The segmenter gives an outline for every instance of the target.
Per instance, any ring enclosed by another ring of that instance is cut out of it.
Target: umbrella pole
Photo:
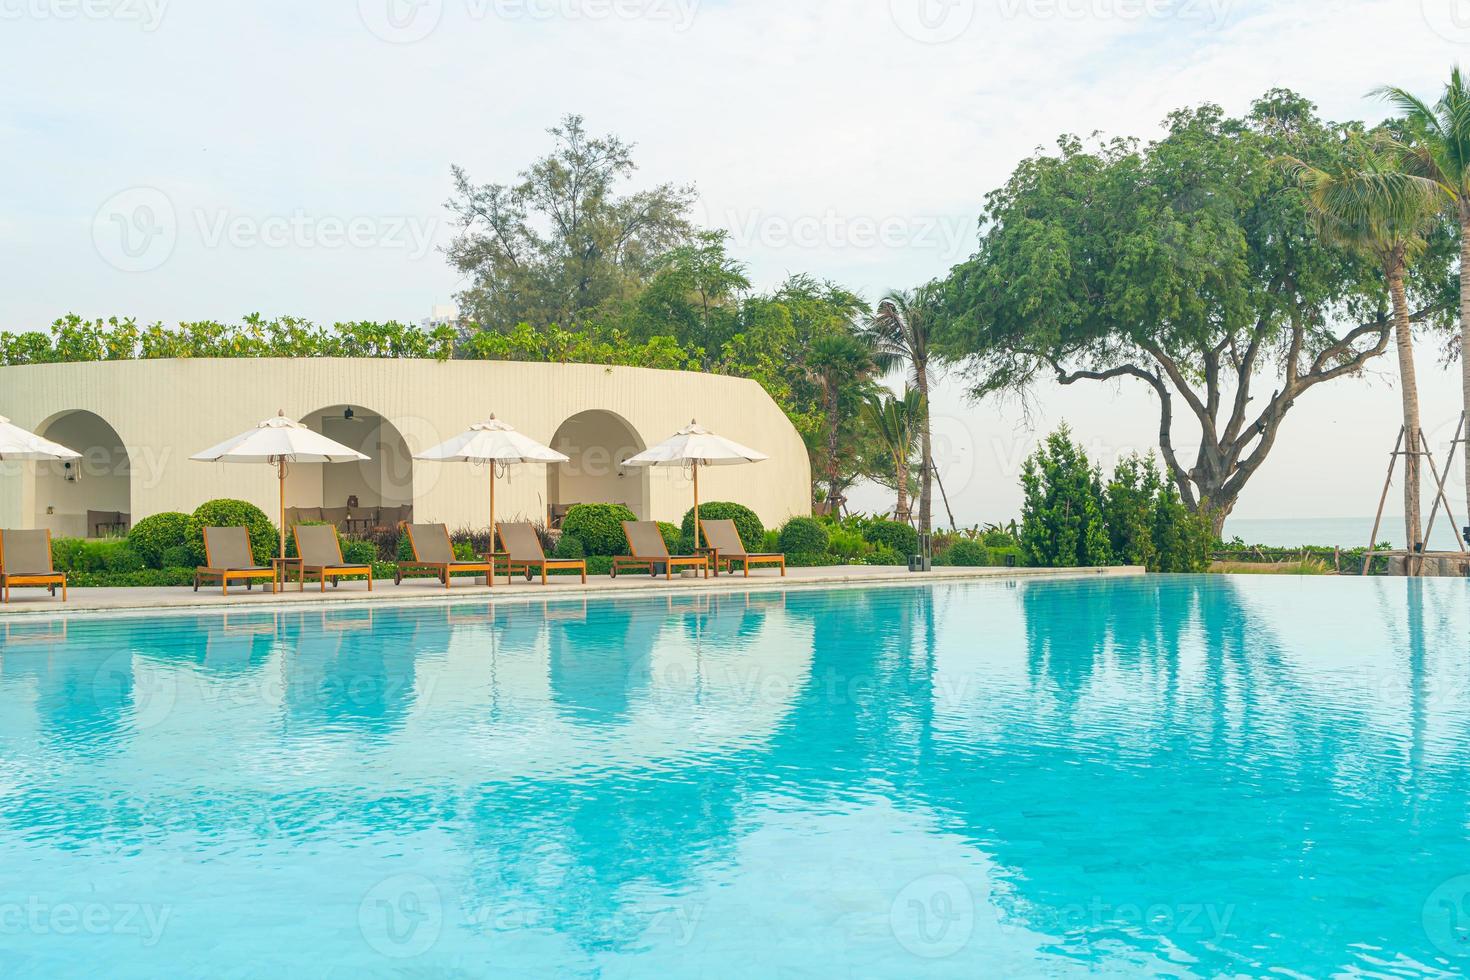
[[[693,463],[694,515],[694,540],[696,552],[700,546],[699,500],[699,464],[697,459]]]
[[[489,462],[490,475],[490,523],[488,548],[490,561],[493,567],[494,562],[496,530],[496,475],[495,462]],[[493,571],[491,577],[493,585]]]
[[[285,492],[286,464],[284,457],[277,459],[279,491],[279,555],[283,560],[286,556]]]

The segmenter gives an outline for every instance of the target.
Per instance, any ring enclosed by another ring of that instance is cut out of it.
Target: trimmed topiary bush
[[[862,531],[863,537],[870,543],[880,548],[886,548],[903,556],[917,555],[919,544],[918,532],[908,524],[889,520],[879,519],[871,521]]]
[[[623,521],[637,520],[636,516],[628,507],[618,504],[585,504],[572,506],[564,520],[561,528],[564,537],[569,535],[578,539],[587,556],[609,556],[624,555],[628,553],[627,541],[621,525]]]
[[[181,544],[164,550],[160,565],[162,569],[194,568],[195,563],[192,549],[186,544]]]
[[[830,538],[827,528],[818,519],[807,517],[795,517],[788,521],[781,531],[779,540],[781,551],[788,555],[809,556],[826,554]]]
[[[764,534],[764,527],[758,516],[748,507],[733,502],[712,501],[700,504],[700,517],[701,521],[720,520],[733,520],[742,542],[748,552],[758,553]],[[694,547],[693,507],[684,514],[680,527],[681,544],[686,553]],[[702,533],[699,543],[704,544]]]
[[[658,527],[665,543],[671,554],[679,554],[682,543],[682,535],[679,527],[670,522],[658,522]]]
[[[143,560],[148,567],[155,568],[169,567],[164,556],[172,549],[186,546],[188,541],[190,515],[177,512],[164,512],[140,520],[128,532],[127,539],[133,549]]]
[[[559,559],[575,560],[586,558],[586,550],[580,539],[572,534],[563,533],[552,556]]]
[[[189,520],[188,543],[195,556],[196,564],[205,564],[205,552],[202,532],[204,527],[247,527],[253,553],[256,563],[265,566],[278,550],[278,530],[261,509],[245,501],[230,499],[221,499],[207,502],[195,510]]]

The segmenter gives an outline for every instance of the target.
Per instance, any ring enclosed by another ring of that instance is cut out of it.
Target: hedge
[[[621,522],[637,520],[636,515],[628,508],[620,504],[584,504],[571,507],[563,521],[561,529],[564,536],[569,535],[577,538],[587,556],[608,556],[627,555],[628,546]]]
[[[163,512],[140,520],[128,531],[127,540],[148,566],[157,569],[171,566],[166,557],[179,558],[181,553],[176,549],[183,549],[184,561],[175,563],[184,567],[190,564],[192,556],[188,549],[189,526],[190,518],[187,514],[176,512]]]
[[[824,555],[827,551],[830,540],[830,536],[826,527],[817,519],[809,517],[795,517],[788,521],[781,531],[779,541],[781,551],[788,556],[804,556]]]
[[[906,523],[882,519],[876,519],[862,529],[863,538],[870,543],[881,548],[887,548],[902,556],[910,556],[918,553],[919,543],[918,531]]]
[[[94,574],[125,575],[145,570],[147,564],[126,538],[95,539],[63,538],[54,540],[52,544],[53,565],[56,570],[71,576]]]
[[[733,520],[742,543],[748,552],[758,553],[764,536],[764,527],[760,519],[751,509],[737,503],[718,501],[712,501],[699,505],[700,521],[723,520]],[[680,550],[685,553],[691,552],[694,546],[693,508],[684,514],[680,527]],[[701,532],[700,543],[705,543]]]
[[[189,519],[188,544],[194,553],[196,564],[203,565],[206,559],[202,532],[204,527],[246,527],[249,534],[252,551],[257,564],[266,566],[276,553],[279,546],[277,529],[264,512],[254,505],[244,501],[231,499],[220,499],[207,502],[195,510]]]

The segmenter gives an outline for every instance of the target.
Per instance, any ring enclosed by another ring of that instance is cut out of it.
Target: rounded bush
[[[177,512],[164,512],[140,520],[128,532],[127,539],[134,550],[150,568],[160,568],[169,567],[165,560],[165,555],[169,550],[187,545],[189,530],[189,515]]]
[[[188,544],[195,554],[197,564],[203,564],[206,558],[203,540],[203,527],[247,527],[254,558],[259,565],[266,565],[278,550],[278,532],[275,526],[261,509],[247,502],[233,499],[220,499],[207,502],[195,510],[189,520]]]
[[[160,560],[160,569],[194,568],[195,564],[193,550],[186,544],[180,544],[164,550]]]
[[[563,535],[578,538],[587,556],[612,556],[628,554],[628,546],[621,522],[636,520],[636,515],[628,508],[620,504],[586,504],[572,506],[562,524]]]
[[[990,564],[988,549],[980,542],[968,539],[960,539],[953,542],[946,551],[935,560],[935,564],[963,567],[982,567]]]
[[[557,544],[553,557],[560,559],[574,560],[586,558],[586,550],[580,539],[573,534],[563,533]]]
[[[764,526],[760,519],[751,509],[737,503],[715,501],[700,504],[700,521],[721,520],[733,520],[745,550],[758,554],[764,535]],[[694,542],[693,508],[684,514],[680,527],[680,539],[686,549],[692,549]],[[702,533],[700,543],[704,544]]]
[[[829,534],[827,529],[818,519],[807,517],[795,517],[788,521],[780,533],[780,549],[789,556],[794,555],[806,556],[825,554],[829,543]]]
[[[680,554],[682,545],[682,535],[679,527],[670,522],[661,522],[657,524],[661,535],[671,554]]]
[[[895,521],[879,519],[873,521],[863,528],[862,534],[865,540],[879,548],[886,548],[903,556],[911,556],[917,554],[919,546],[918,532],[908,524]]]
[[[357,565],[371,565],[378,561],[378,550],[376,544],[372,541],[360,539],[347,539],[342,541],[343,560],[346,564]]]

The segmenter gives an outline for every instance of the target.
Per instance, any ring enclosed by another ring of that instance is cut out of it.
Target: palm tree
[[[845,328],[827,330],[812,342],[807,354],[805,367],[808,375],[821,393],[826,443],[825,459],[829,501],[835,513],[840,506],[842,497],[841,460],[841,436],[844,417],[850,417],[864,395],[874,368],[873,353],[863,340]]]
[[[1282,161],[1300,184],[1323,237],[1353,249],[1381,263],[1392,305],[1400,373],[1405,445],[1405,524],[1407,547],[1412,554],[1423,542],[1420,506],[1421,496],[1420,420],[1411,328],[1405,281],[1409,265],[1425,248],[1424,230],[1442,204],[1441,191],[1433,181],[1401,171],[1395,143],[1381,132],[1370,139],[1357,134],[1349,138],[1351,161],[1331,173],[1288,157]]]
[[[880,371],[886,372],[900,365],[907,365],[909,383],[917,390],[926,408],[920,430],[921,479],[919,501],[919,529],[924,533],[931,531],[933,470],[931,431],[927,408],[930,401],[931,365],[931,336],[940,315],[939,291],[932,283],[911,291],[894,291],[879,301],[875,315],[867,323],[865,331],[875,349],[875,363]]]
[[[1462,390],[1465,408],[1470,411],[1470,93],[1460,68],[1456,66],[1440,99],[1432,106],[1400,87],[1383,87],[1375,92],[1403,113],[1408,134],[1406,138],[1406,170],[1434,181],[1452,204],[1460,227],[1461,243],[1460,300]],[[1470,445],[1466,445],[1465,464],[1467,510],[1470,509]]]
[[[906,387],[901,398],[888,394],[870,394],[864,402],[862,411],[864,420],[878,435],[895,466],[897,503],[894,518],[901,523],[910,523],[912,518],[910,505],[909,484],[910,471],[913,461],[915,437],[924,425],[926,413],[923,397],[915,388]]]

